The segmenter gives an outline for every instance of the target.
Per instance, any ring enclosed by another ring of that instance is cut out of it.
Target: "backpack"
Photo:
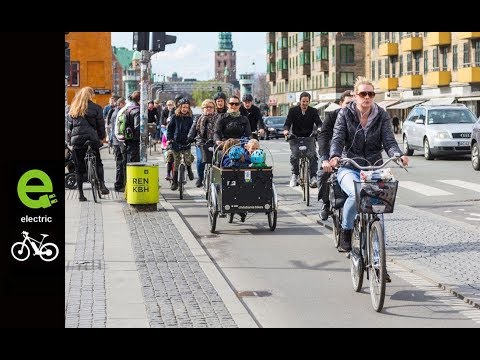
[[[121,109],[118,114],[115,125],[115,134],[119,140],[129,140],[133,138],[133,129],[132,124],[127,124],[128,116],[133,109],[140,108],[137,106],[130,107],[126,107]],[[130,128],[130,131],[127,131],[127,128]]]

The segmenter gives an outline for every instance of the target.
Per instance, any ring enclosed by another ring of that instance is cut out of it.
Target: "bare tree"
[[[254,98],[255,98],[261,103],[268,103],[268,99],[270,94],[270,90],[268,82],[266,80],[266,74],[262,73],[260,74],[256,74],[255,78],[254,79]]]

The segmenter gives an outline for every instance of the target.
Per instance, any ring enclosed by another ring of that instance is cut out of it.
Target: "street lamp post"
[[[140,158],[141,162],[147,162],[147,153],[148,129],[147,120],[148,122],[147,113],[147,96],[150,84],[150,78],[148,69],[150,61],[150,52],[147,50],[141,50],[141,83],[140,106],[140,116],[141,120],[140,125]]]

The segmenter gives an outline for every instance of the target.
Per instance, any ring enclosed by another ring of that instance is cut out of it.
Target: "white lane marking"
[[[463,188],[477,192],[479,192],[480,194],[480,184],[470,182],[459,180],[435,180],[446,184],[447,184]]]
[[[480,221],[480,218],[476,218],[467,217],[464,219],[468,220],[473,221]]]
[[[452,195],[454,194],[440,189],[422,184],[417,182],[411,181],[399,181],[399,187],[402,187],[419,193],[425,196],[441,196]]]
[[[480,214],[474,213],[469,213],[469,215],[474,216],[479,216],[480,218]]]

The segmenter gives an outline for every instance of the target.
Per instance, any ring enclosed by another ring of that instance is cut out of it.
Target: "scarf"
[[[234,117],[232,118],[239,117],[241,115],[240,112],[241,111],[232,111],[228,110],[227,112],[229,116]]]

